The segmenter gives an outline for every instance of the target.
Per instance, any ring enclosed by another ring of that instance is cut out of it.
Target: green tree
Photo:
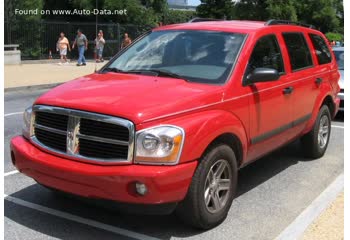
[[[266,2],[268,14],[270,19],[280,19],[287,20],[296,21],[298,20],[297,13],[295,7],[294,0],[267,0]]]
[[[187,22],[195,17],[196,17],[196,12],[192,11],[188,11],[176,10],[168,9],[170,10],[167,10],[164,16],[164,24],[170,24]]]
[[[295,6],[297,10],[298,18],[301,22],[312,24],[322,32],[326,32],[333,31],[339,28],[340,22],[337,16],[337,11],[334,0],[305,0],[303,1],[296,1]]]
[[[268,6],[266,0],[241,0],[235,4],[235,14],[238,19],[245,20],[256,20],[265,21],[270,18],[269,17],[269,13],[267,9]]]
[[[42,19],[41,18],[40,12],[43,8],[44,2],[43,0],[5,0],[5,5],[4,3],[5,11],[5,20],[13,21],[15,20],[19,21],[22,20],[29,21]],[[25,15],[17,14],[15,13],[15,9],[24,10],[33,10],[37,9],[38,13],[39,14],[31,14]]]
[[[5,28],[6,26],[5,35],[5,42],[9,44],[19,44],[21,52],[22,57],[29,57],[38,58],[41,52],[40,39],[42,30],[40,22],[41,18],[40,12],[43,8],[43,0],[5,0]],[[16,14],[15,9],[24,10],[36,10],[38,14]]]
[[[230,0],[201,0],[201,4],[196,8],[197,13],[199,17],[211,18],[222,19],[233,19],[234,17],[234,3]]]
[[[144,25],[156,25],[154,24],[158,21],[158,17],[155,14],[154,10],[151,8],[147,8],[142,5],[140,1],[136,0],[130,0],[126,1],[122,0],[105,0],[104,3],[104,8],[114,11],[113,10],[127,9],[127,14],[125,15],[121,15],[113,16],[113,22],[132,24],[135,24],[143,26]]]

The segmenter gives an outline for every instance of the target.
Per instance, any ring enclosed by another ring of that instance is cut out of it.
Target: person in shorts
[[[57,42],[57,50],[59,51],[60,55],[60,64],[68,64],[67,57],[67,50],[70,51],[71,51],[69,42],[67,38],[65,36],[64,32],[62,32],[61,31],[60,36]]]
[[[99,31],[97,38],[95,40],[95,46],[97,58],[96,57],[96,62],[103,62],[103,51],[105,43],[105,39],[103,37],[103,33],[100,29],[100,33]]]

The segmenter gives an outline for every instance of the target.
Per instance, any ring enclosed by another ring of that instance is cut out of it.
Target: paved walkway
[[[344,193],[341,193],[336,199],[309,227],[305,232],[302,240],[343,240],[344,238]]]
[[[68,81],[81,76],[89,74],[94,72],[96,67],[98,69],[102,67],[104,63],[100,63],[88,62],[86,66],[77,67],[75,62],[64,65],[59,65],[59,60],[53,60],[49,63],[42,63],[14,65],[4,65],[5,81],[4,85],[5,89],[8,88],[21,87],[39,85],[60,83]]]

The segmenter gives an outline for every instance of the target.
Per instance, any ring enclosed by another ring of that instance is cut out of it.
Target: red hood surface
[[[223,90],[222,86],[218,86],[205,84],[191,83],[178,79],[139,75],[131,74],[109,73],[104,74],[91,74],[63,84],[49,91],[37,99],[36,104],[48,105],[81,110],[116,116],[131,120],[136,124],[157,118],[199,107],[205,105],[221,101],[223,96]]]

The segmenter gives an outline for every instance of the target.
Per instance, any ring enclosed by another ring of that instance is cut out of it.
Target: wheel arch
[[[312,116],[302,133],[303,135],[309,132],[312,128],[316,120],[320,109],[323,105],[327,105],[330,111],[332,119],[333,117],[334,119],[335,115],[336,107],[332,96],[330,92],[327,92],[327,94],[321,95],[318,97],[318,101],[317,99],[313,109]]]
[[[319,110],[323,105],[327,105],[330,111],[332,118],[335,114],[335,111],[336,109],[333,99],[330,95],[327,95],[323,100],[320,106],[319,105]]]
[[[243,148],[242,144],[240,140],[235,134],[228,132],[226,133],[224,133],[218,136],[208,145],[203,154],[204,155],[211,149],[217,145],[221,144],[225,144],[229,146],[234,152],[236,157],[237,165],[238,169],[240,167],[243,161]]]

